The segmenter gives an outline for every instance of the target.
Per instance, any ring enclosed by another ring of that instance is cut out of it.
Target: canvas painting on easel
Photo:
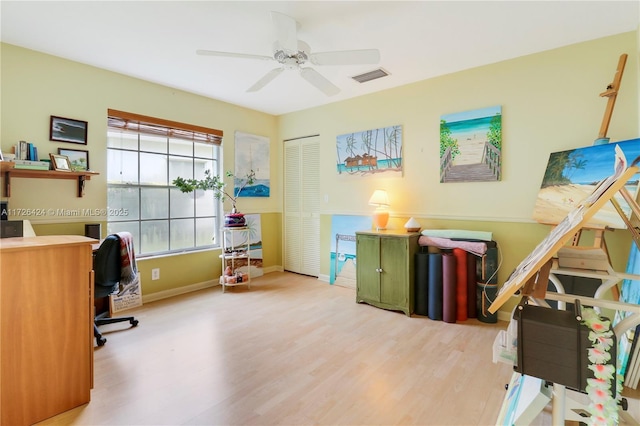
[[[552,153],[549,159],[541,187],[536,200],[533,217],[538,222],[548,224],[557,224],[573,209],[593,191],[598,182],[610,175],[613,171],[614,163],[614,148],[618,144],[630,163],[640,155],[640,138],[626,141],[599,145],[595,145],[571,150]],[[608,203],[592,217],[586,227],[599,228],[607,227],[621,229],[626,228],[625,224],[615,209],[612,203]],[[636,175],[628,181],[624,188],[636,199],[640,175]],[[628,204],[623,201],[620,194],[615,195],[628,218],[632,215]]]
[[[640,173],[640,168],[636,165],[627,166],[627,160],[621,148],[613,143],[615,152],[613,174],[603,179],[583,201],[568,213],[518,266],[511,274],[509,278],[502,286],[493,302],[489,308],[489,312],[494,313],[512,296],[521,288],[527,284],[527,287],[522,294],[528,295],[541,289],[545,292],[548,279],[543,276],[549,273],[552,257],[562,247],[580,230],[590,223],[595,214],[612,201],[613,196],[625,189],[625,185]],[[635,201],[629,200],[634,204],[633,211],[637,213],[640,209]],[[635,240],[635,229],[628,228]],[[545,282],[544,287],[536,285],[541,282]]]

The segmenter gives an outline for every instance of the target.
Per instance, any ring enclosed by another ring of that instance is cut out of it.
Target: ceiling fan
[[[339,88],[311,67],[305,66],[309,62],[315,65],[343,65],[376,64],[380,59],[379,51],[375,49],[336,51],[312,53],[308,44],[298,39],[297,34],[298,24],[295,19],[284,14],[272,11],[271,16],[273,26],[275,33],[274,52],[273,56],[269,56],[205,50],[196,50],[197,55],[202,55],[274,61],[281,65],[271,70],[249,88],[246,92],[255,92],[267,85],[285,70],[298,70],[300,74],[305,80],[328,96],[334,95],[340,92]]]

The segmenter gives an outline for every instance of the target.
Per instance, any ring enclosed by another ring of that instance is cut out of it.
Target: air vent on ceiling
[[[387,71],[381,68],[379,68],[372,71],[367,72],[362,74],[351,77],[353,79],[361,83],[367,82],[373,80],[384,77],[390,75]]]

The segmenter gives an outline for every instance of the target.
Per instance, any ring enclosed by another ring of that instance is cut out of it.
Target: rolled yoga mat
[[[442,269],[443,291],[443,320],[448,323],[455,323],[457,315],[457,278],[456,276],[457,260],[456,256],[450,253],[442,254]],[[466,305],[464,307],[466,311]]]
[[[465,230],[440,229],[436,230],[430,229],[425,229],[421,231],[422,235],[426,236],[439,237],[453,239],[457,239],[468,240],[473,239],[487,241],[492,241],[492,232],[475,231]]]
[[[428,273],[429,269],[428,267],[429,263],[429,253],[415,253],[415,302],[414,313],[418,315],[427,316],[428,314],[428,285],[429,277]]]
[[[477,318],[477,289],[476,291],[477,277],[476,264],[478,258],[474,255],[468,252],[467,257],[467,314],[469,318]]]
[[[453,248],[453,255],[456,259],[456,276],[457,280],[456,293],[456,319],[459,321],[467,321],[467,294],[468,290],[467,285],[467,253],[465,250],[458,248]]]
[[[443,310],[442,301],[443,290],[442,283],[442,254],[438,253],[429,253],[428,278],[428,317],[433,320],[442,320],[442,308]]]

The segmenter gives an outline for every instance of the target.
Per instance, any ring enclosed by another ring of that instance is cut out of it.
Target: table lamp
[[[377,206],[373,216],[373,223],[377,230],[382,230],[386,229],[389,217],[389,213],[386,209],[389,205],[389,201],[387,193],[385,190],[381,190],[377,189],[379,190],[375,190],[369,201],[369,205]]]

